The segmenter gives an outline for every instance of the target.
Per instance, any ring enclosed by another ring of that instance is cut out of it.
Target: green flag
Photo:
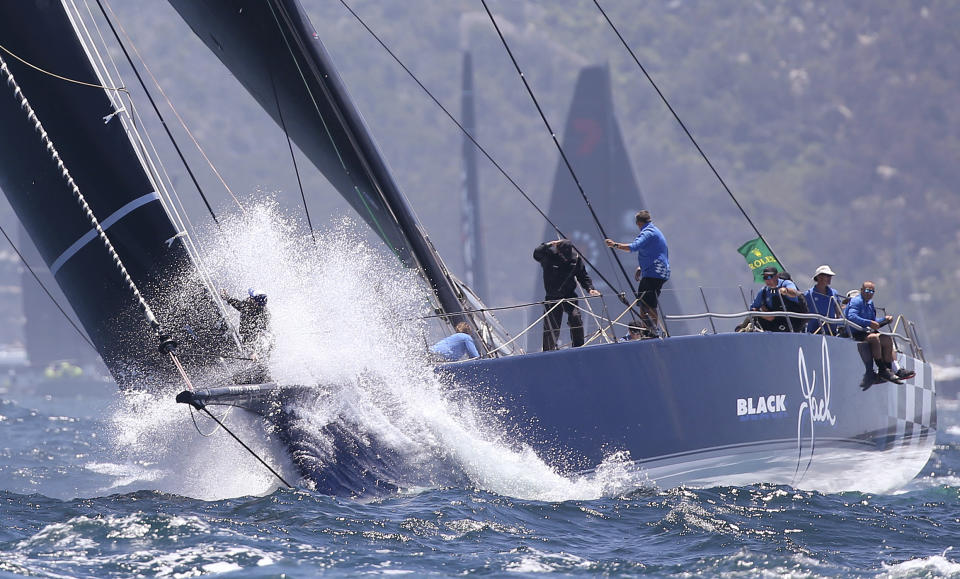
[[[754,281],[758,283],[763,283],[762,271],[765,267],[772,266],[776,267],[779,271],[783,271],[783,269],[767,246],[761,238],[755,238],[745,243],[738,248],[738,252],[743,255],[750,269],[753,273]]]

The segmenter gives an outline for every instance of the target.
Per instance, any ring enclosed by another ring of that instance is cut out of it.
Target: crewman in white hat
[[[815,271],[813,278],[815,285],[806,291],[804,295],[808,308],[809,313],[814,313],[831,318],[843,319],[843,313],[840,308],[841,294],[829,286],[835,273],[828,265],[821,265]],[[840,324],[826,324],[819,320],[811,319],[807,323],[807,332],[814,333],[828,333],[834,336],[840,328]]]

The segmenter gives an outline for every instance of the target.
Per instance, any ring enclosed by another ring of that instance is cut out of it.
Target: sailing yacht
[[[589,473],[615,455],[659,486],[772,483],[831,490],[860,489],[866,480],[884,479],[875,488],[897,488],[916,475],[929,458],[936,436],[935,385],[912,326],[904,321],[895,330],[901,365],[917,375],[904,384],[882,383],[862,391],[858,386],[870,361],[855,341],[821,334],[706,332],[619,344],[611,342],[549,352],[522,353],[471,289],[451,274],[412,212],[327,50],[297,0],[169,0],[181,17],[358,213],[402,264],[419,273],[428,288],[435,316],[451,327],[465,320],[477,331],[482,358],[443,365],[435,370],[454,396],[465,392],[492,402],[485,409],[502,417],[521,442],[564,473]],[[80,14],[67,3],[28,0],[2,5],[0,80],[0,185],[121,389],[147,389],[165,394],[177,383],[177,399],[203,412],[218,405],[238,406],[262,418],[264,435],[279,437],[302,477],[324,493],[354,495],[389,492],[403,486],[401,466],[385,445],[352,434],[346,424],[331,423],[313,432],[296,418],[303,404],[322,404],[327,391],[316,384],[244,383],[243,351],[191,237],[136,125],[132,104],[109,78]],[[707,312],[671,315],[674,322],[739,318],[752,314]],[[189,279],[191,300],[168,301],[164,294]],[[610,331],[635,304],[599,322]],[[318,461],[316,452],[331,445],[336,452]],[[54,63],[57,76],[30,63]]]

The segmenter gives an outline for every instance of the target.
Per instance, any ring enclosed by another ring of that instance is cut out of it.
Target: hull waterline
[[[768,482],[827,492],[854,490],[881,492],[904,486],[921,470],[931,454],[936,434],[935,388],[929,364],[901,355],[901,366],[917,372],[906,384],[879,383],[864,391],[859,386],[866,366],[858,343],[848,339],[798,334],[765,334],[704,335],[606,345],[444,365],[436,370],[451,388],[468,392],[488,414],[508,417],[505,427],[518,434],[516,442],[533,448],[541,458],[565,474],[589,473],[611,457],[642,473],[659,487],[737,485]],[[402,460],[369,441],[343,440],[350,428],[311,433],[293,427],[297,407],[318,394],[313,388],[259,385],[215,389],[189,394],[205,404],[235,404],[265,416],[288,447],[302,474],[330,494],[367,494],[403,486]],[[318,434],[338,439],[336,455],[314,456]],[[367,478],[342,480],[351,467]]]

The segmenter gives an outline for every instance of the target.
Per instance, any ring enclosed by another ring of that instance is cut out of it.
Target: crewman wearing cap
[[[225,290],[221,290],[221,297],[230,305],[240,313],[239,335],[243,344],[254,349],[253,354],[263,354],[269,341],[270,314],[266,307],[267,301],[267,295],[260,291],[250,288],[246,299],[240,300],[229,296]]]
[[[793,281],[778,277],[779,270],[773,266],[767,266],[762,272],[765,286],[755,297],[750,309],[754,311],[786,311],[785,299],[795,302],[801,294]],[[786,317],[762,316],[756,320],[764,331],[784,332],[790,330]],[[801,328],[793,328],[797,330]]]
[[[815,285],[803,293],[810,313],[815,313],[830,318],[843,319],[843,313],[840,307],[842,296],[829,285],[835,273],[828,265],[820,265],[815,271],[813,278]],[[806,331],[810,333],[816,333],[836,335],[841,328],[840,324],[824,324],[819,320],[812,319],[807,321]]]

